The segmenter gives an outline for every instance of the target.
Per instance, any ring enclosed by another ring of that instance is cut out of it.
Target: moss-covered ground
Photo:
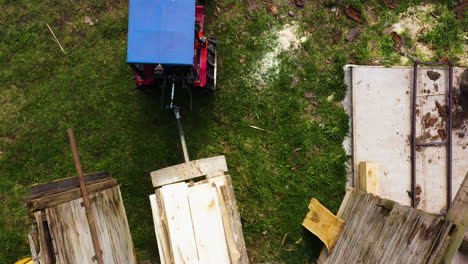
[[[346,94],[342,68],[346,63],[395,65],[412,63],[396,51],[390,34],[392,25],[409,15],[408,8],[420,6],[425,2],[433,4],[431,11],[419,11],[418,16],[430,27],[414,36],[408,29],[400,32],[405,52],[428,60],[451,59],[466,56],[468,18],[457,18],[452,10],[457,1],[358,1],[305,0],[303,8],[298,8],[292,0],[221,0],[207,2],[207,35],[217,37],[219,41],[218,93],[212,98],[198,99],[193,111],[183,113],[188,146],[192,159],[221,155],[226,155],[239,206],[249,255],[253,263],[312,263],[322,247],[320,241],[300,226],[310,198],[315,197],[335,213],[345,192],[347,156],[341,144],[348,133],[348,118],[339,102]],[[10,263],[29,254],[26,235],[30,225],[23,202],[30,184],[74,176],[75,171],[66,133],[66,128],[73,127],[85,172],[108,170],[119,180],[137,254],[140,260],[157,260],[156,245],[148,196],[153,190],[148,172],[183,162],[174,119],[171,114],[161,110],[158,99],[133,90],[131,69],[126,65],[127,1],[57,1],[0,0],[0,66],[0,263]],[[293,24],[299,45],[280,49],[278,32]],[[349,4],[362,13],[363,23],[356,22],[343,12]],[[68,55],[64,55],[45,24],[50,25]],[[432,53],[419,49],[420,45],[428,46]],[[93,21],[94,25],[85,24],[86,15]],[[272,5],[276,5],[279,15],[272,14]]]

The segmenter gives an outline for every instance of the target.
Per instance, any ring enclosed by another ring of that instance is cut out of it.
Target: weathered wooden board
[[[86,264],[95,262],[91,259],[95,255],[85,209],[81,204],[84,199],[80,198],[74,200],[56,205],[45,209],[47,218],[48,225],[52,239],[57,264],[80,263]],[[118,187],[112,187],[89,196],[93,200],[92,209],[95,219],[98,232],[98,236],[103,254],[104,263],[136,263],[136,257],[135,255],[124,208],[122,202],[120,191]]]
[[[161,264],[173,263],[172,256],[170,252],[170,246],[169,241],[167,235],[167,228],[164,227],[163,221],[163,217],[161,214],[161,209],[160,200],[156,198],[156,194],[149,195],[153,216],[155,231],[160,259]],[[166,259],[169,260],[171,261],[166,261]]]
[[[67,178],[47,183],[41,184],[35,184],[30,187],[30,191],[31,195],[27,199],[31,199],[35,198],[39,196],[49,195],[57,192],[61,192],[69,189],[78,188],[80,185],[78,177],[70,177],[72,178]],[[88,183],[105,179],[110,178],[110,173],[105,171],[103,172],[99,172],[90,174],[86,174],[84,178],[86,183]]]
[[[178,264],[181,263],[198,263],[198,255],[190,210],[189,203],[187,197],[188,192],[186,183],[175,183],[161,187],[161,198],[164,205],[167,222],[169,236],[172,252],[174,259],[174,263]]]
[[[208,158],[196,160],[151,172],[151,176],[153,187],[159,187],[165,185],[183,181],[198,177],[205,176],[208,178],[215,176],[223,175],[227,170],[227,164],[224,156],[217,156]]]
[[[383,199],[356,189],[350,189],[346,196],[337,215],[345,221],[345,225],[333,251],[329,256],[323,250],[318,263],[416,263],[427,264],[436,262],[437,254],[443,249],[443,245],[448,236],[453,224],[433,215],[405,206],[400,205],[392,201]]]
[[[105,263],[126,263],[130,264],[137,263],[136,257],[128,223],[125,209],[123,205],[120,189],[117,187],[113,187],[89,196],[93,200],[92,207],[92,211],[95,217],[96,226],[98,231],[100,244],[103,251],[103,258]]]
[[[59,204],[68,202],[82,197],[81,190],[78,186],[78,188],[71,189],[63,192],[56,193],[49,195],[38,197],[34,199],[27,201],[27,205],[30,211],[32,212],[54,206]],[[117,180],[113,178],[110,178],[97,181],[87,184],[88,192],[91,194],[117,186]]]
[[[188,198],[190,206],[191,217],[195,236],[197,249],[200,263],[212,264],[221,263],[231,263],[226,242],[226,235],[225,237],[222,215],[217,191],[215,185],[211,183],[195,186],[188,189]]]

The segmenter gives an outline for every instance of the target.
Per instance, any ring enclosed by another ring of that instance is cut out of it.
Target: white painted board
[[[410,205],[410,198],[407,193],[410,189],[411,180],[410,147],[409,137],[411,132],[411,104],[413,67],[353,66],[348,66],[346,80],[351,87],[343,104],[352,118],[352,137],[347,139],[344,143],[345,147],[353,156],[351,182],[356,182],[358,165],[360,161],[374,161],[381,163],[380,186],[380,193],[382,197],[394,200],[402,204]],[[421,187],[420,202],[418,208],[431,213],[439,213],[446,207],[446,156],[445,147],[423,147],[417,153],[417,178],[416,183]],[[419,137],[428,131],[434,138],[426,141],[439,141],[437,130],[444,126],[440,118],[430,127],[422,127],[423,117],[428,113],[434,117],[439,116],[435,103],[437,99],[441,104],[445,104],[445,94],[448,88],[448,69],[420,67],[418,72],[418,89],[419,93],[418,102],[417,133]],[[453,159],[452,192],[454,197],[468,169],[468,121],[464,121],[463,125],[453,130]],[[454,94],[457,94],[463,68],[454,68]],[[439,72],[440,76],[437,80],[431,80],[428,76],[427,71]]]

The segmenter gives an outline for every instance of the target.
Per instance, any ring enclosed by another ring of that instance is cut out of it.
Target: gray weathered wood
[[[208,178],[216,176],[223,175],[227,170],[227,166],[226,161],[224,156],[217,156],[208,158],[196,160],[169,167],[155,171],[151,172],[151,176],[153,187],[159,187],[165,185],[188,180],[199,177],[204,176]]]
[[[32,212],[54,206],[59,204],[68,202],[82,197],[81,191],[79,187],[74,188],[66,191],[44,196],[39,197],[31,200],[26,203],[30,211]],[[116,179],[110,178],[93,182],[87,185],[88,191],[90,194],[94,193],[110,188],[117,186],[117,182]]]
[[[443,249],[443,245],[448,236],[453,224],[438,217],[406,206],[402,206],[394,202],[354,189],[349,189],[338,216],[345,221],[345,225],[333,251],[329,256],[322,255],[319,259],[319,263],[419,263],[423,264],[436,263],[436,255]]]
[[[451,263],[463,240],[468,229],[468,172],[457,193],[453,202],[452,206],[447,213],[446,219],[450,221],[456,225],[456,229],[450,237],[450,238],[447,242],[447,249],[443,252],[441,252],[441,257],[444,263],[450,264]]]
[[[40,264],[49,264],[53,263],[51,253],[50,254],[51,251],[49,247],[50,245],[47,239],[48,236],[44,227],[45,223],[42,220],[44,212],[42,211],[38,211],[33,214],[33,215],[36,221],[39,233],[38,237],[39,251],[38,249],[37,260],[38,260]]]
[[[95,255],[85,210],[81,204],[83,199],[79,198],[68,202],[62,203],[46,209],[47,220],[53,243],[57,264],[79,263],[88,264],[95,263],[91,258]],[[92,210],[95,217],[96,225],[103,255],[104,263],[136,263],[136,258],[123,205],[119,188],[115,186],[90,195],[90,197],[93,201],[92,206]]]
[[[79,181],[78,177],[73,177],[69,178],[63,179],[47,183],[41,184],[37,184],[30,186],[30,192],[32,194],[25,199],[29,200],[34,199],[34,198],[45,195],[45,193],[50,194],[60,192],[79,187]],[[88,183],[95,181],[102,180],[110,177],[110,173],[105,171],[103,172],[99,172],[85,175],[85,182]]]

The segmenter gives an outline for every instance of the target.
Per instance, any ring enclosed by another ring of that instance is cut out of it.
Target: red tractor
[[[129,0],[129,17],[128,38],[127,61],[134,71],[134,76],[137,87],[143,90],[156,90],[161,92],[162,107],[174,111],[177,119],[186,161],[189,161],[181,126],[179,110],[185,106],[185,102],[189,100],[189,109],[192,105],[192,90],[197,90],[212,95],[216,89],[216,39],[204,37],[204,6],[196,6],[195,0]]]

